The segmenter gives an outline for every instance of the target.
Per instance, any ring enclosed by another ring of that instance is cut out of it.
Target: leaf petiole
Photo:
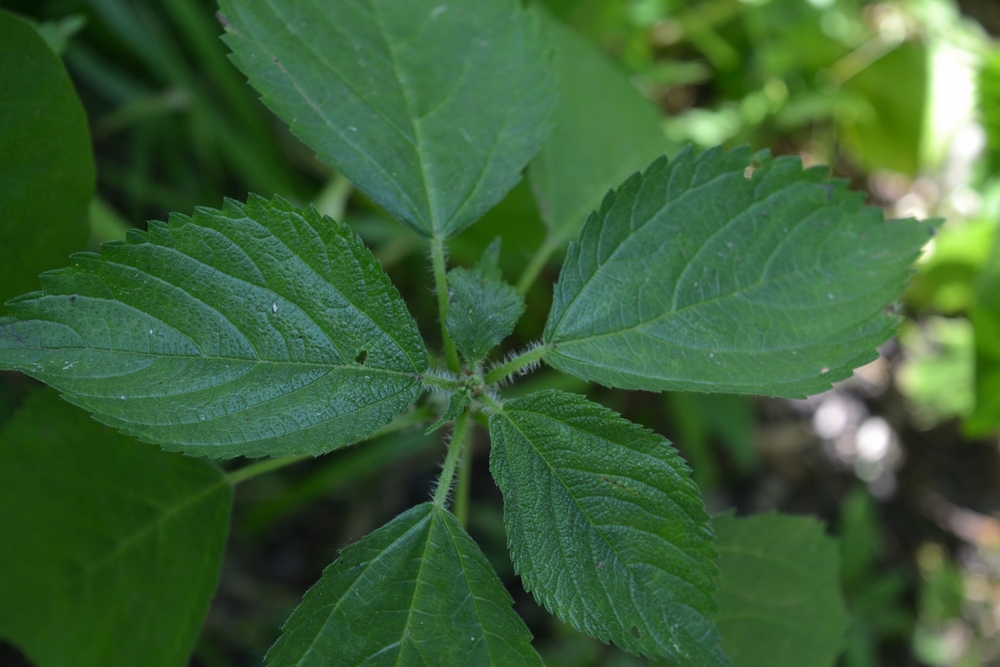
[[[548,345],[540,344],[531,348],[525,352],[512,358],[504,363],[494,368],[485,376],[484,381],[487,384],[493,384],[502,380],[512,375],[541,361],[550,349]]]
[[[306,454],[304,455],[292,455],[280,457],[269,458],[250,464],[229,472],[225,476],[225,481],[233,487],[242,482],[268,472],[292,465],[308,458],[313,458],[312,455]]]
[[[487,393],[485,392],[478,397],[478,399],[481,403],[492,412],[497,413],[503,412],[503,408],[502,404]],[[487,419],[484,426],[489,429],[489,423]],[[478,412],[476,416],[481,415]]]
[[[465,383],[460,380],[441,376],[430,373],[425,373],[420,376],[423,383],[427,386],[452,391],[456,391],[465,387]]]
[[[435,236],[431,241],[431,248],[433,272],[437,296],[440,324],[447,366],[453,372],[460,372],[461,366],[456,347],[447,329],[446,320],[449,304],[449,292],[447,279],[443,237]]]
[[[525,295],[530,289],[553,254],[558,248],[560,244],[548,235],[542,244],[535,253],[521,275],[516,286],[517,290],[521,295]]]

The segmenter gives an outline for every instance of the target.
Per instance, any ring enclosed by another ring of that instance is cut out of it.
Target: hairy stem
[[[464,383],[460,380],[441,377],[430,373],[427,373],[420,376],[423,383],[427,386],[453,391],[458,390],[464,387]]]
[[[447,283],[446,266],[444,252],[444,238],[436,235],[431,241],[432,261],[433,271],[438,302],[440,324],[447,366],[453,372],[460,372],[461,366],[456,347],[446,327],[446,320],[449,304],[449,291]]]
[[[538,345],[513,358],[501,365],[493,369],[485,376],[484,381],[487,384],[493,384],[529,366],[542,360],[550,348],[546,345]]]
[[[461,452],[463,448],[469,416],[469,410],[465,409],[456,419],[444,464],[433,499],[434,504],[443,509],[446,503]]]
[[[551,237],[547,237],[535,253],[521,275],[516,286],[517,290],[521,295],[525,295],[529,290],[547,263],[554,251],[558,248],[559,244],[552,241]]]
[[[460,455],[454,512],[459,522],[464,528],[468,528],[468,519],[473,447],[472,438],[466,438],[462,446],[462,451]]]
[[[488,393],[484,392],[479,396],[479,400],[490,410],[495,413],[503,412],[503,407],[498,401],[491,397]],[[485,427],[488,428],[488,421]]]

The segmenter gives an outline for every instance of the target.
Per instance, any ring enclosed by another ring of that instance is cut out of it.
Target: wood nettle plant
[[[888,221],[823,168],[803,169],[799,159],[743,149],[678,152],[667,160],[655,113],[583,40],[519,0],[220,0],[224,41],[262,99],[323,162],[428,241],[444,350],[434,362],[403,300],[369,250],[346,225],[275,196],[177,214],[41,276],[41,290],[10,300],[0,326],[0,367],[37,378],[124,436],[84,419],[47,394],[38,394],[0,436],[0,522],[13,538],[0,548],[0,632],[40,665],[186,665],[218,576],[234,485],[264,471],[356,443],[414,422],[410,408],[427,390],[448,394],[448,406],[431,430],[451,424],[446,458],[433,496],[341,552],[288,620],[266,661],[268,665],[541,665],[529,632],[489,563],[450,508],[455,476],[477,414],[488,416],[491,472],[502,493],[510,556],[524,586],[547,609],[575,628],[636,654],[699,665],[831,665],[847,622],[838,591],[836,546],[812,519],[774,516],[709,518],[686,464],[668,441],[578,394],[550,390],[505,400],[502,386],[540,363],[607,387],[802,397],[825,390],[871,359],[897,325],[889,306],[900,296],[928,231],[928,222]],[[547,227],[547,238],[516,288],[503,281],[495,242],[473,268],[447,268],[447,241],[477,221],[520,181],[526,166]],[[551,255],[570,240],[541,340],[498,362],[489,357],[522,315],[525,294]],[[207,462],[132,443],[127,435],[194,458],[274,457],[227,473]],[[582,78],[574,68],[590,59],[595,63]]]

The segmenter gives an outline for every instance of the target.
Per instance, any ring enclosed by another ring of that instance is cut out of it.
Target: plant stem
[[[344,222],[344,213],[353,188],[352,183],[344,176],[336,174],[324,187],[315,199],[314,204],[319,212],[339,222]]]
[[[434,415],[429,405],[425,405],[400,415],[388,424],[379,429],[366,439],[366,441],[374,439],[400,431],[412,426],[426,424],[431,421]]]
[[[478,398],[485,406],[495,413],[499,413],[503,411],[502,405],[495,400],[487,393],[483,392]],[[488,429],[488,421],[486,426]]]
[[[307,454],[305,455],[293,455],[262,460],[229,472],[225,476],[225,481],[233,486],[259,475],[288,466],[313,456]]]
[[[434,278],[438,301],[440,324],[447,366],[453,372],[460,372],[461,366],[456,347],[446,327],[446,320],[449,304],[449,292],[447,283],[446,268],[444,253],[444,241],[442,237],[436,235],[431,241],[432,261]]]
[[[234,486],[240,483],[266,473],[283,468],[309,458],[316,458],[312,455],[306,454],[264,459],[229,472],[225,476],[225,481]],[[403,414],[371,435],[366,440],[378,438],[404,429],[411,426],[428,422],[431,416],[430,408],[425,406]]]
[[[469,410],[465,409],[456,419],[443,468],[433,499],[434,504],[443,509],[445,505],[450,489],[459,457],[463,448],[469,416]]]
[[[516,286],[518,291],[521,295],[525,295],[529,290],[547,263],[554,251],[560,246],[548,235],[545,240],[535,253],[527,266],[522,273]]]
[[[444,378],[428,373],[427,373],[420,376],[422,381],[427,386],[429,386],[452,391],[461,389],[465,384],[461,381],[456,379]]]
[[[469,500],[471,483],[471,472],[473,453],[473,448],[471,438],[466,438],[466,442],[463,443],[459,467],[454,512],[459,522],[464,528],[468,527]]]
[[[487,384],[493,384],[526,367],[541,360],[550,348],[546,345],[538,345],[493,369],[485,376],[484,381]]]

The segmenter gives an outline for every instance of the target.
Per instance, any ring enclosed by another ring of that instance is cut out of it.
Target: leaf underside
[[[634,653],[674,659],[687,656],[709,665],[728,665],[718,648],[719,636],[709,616],[715,610],[712,532],[696,485],[690,479],[686,465],[668,441],[575,394],[549,390],[509,401],[489,419],[492,444],[490,468],[504,496],[504,516],[513,563],[525,587],[542,605],[578,629]]]
[[[4,163],[0,176],[0,303],[37,287],[36,275],[62,265],[69,254],[84,247],[89,233],[88,208],[94,189],[94,164],[86,114],[62,62],[30,24],[0,10],[0,91],[0,150]]]
[[[9,319],[0,320],[0,369],[20,370],[59,389],[68,400],[92,412],[98,420],[168,449],[215,457],[319,453],[363,439],[405,410],[421,391],[420,375],[429,364],[414,321],[376,260],[349,229],[311,210],[298,210],[279,198],[269,201],[252,195],[246,206],[229,200],[221,211],[199,207],[193,217],[173,215],[169,225],[151,221],[148,232],[131,231],[127,241],[104,244],[101,255],[77,254],[72,267],[42,275],[42,290],[8,302]]]
[[[898,319],[884,310],[903,292],[914,260],[929,236],[929,223],[910,220],[885,222],[880,211],[863,205],[864,194],[848,192],[846,182],[826,179],[826,167],[802,170],[799,158],[756,154],[751,178],[744,175],[753,158],[745,147],[726,153],[716,148],[696,156],[687,148],[669,162],[663,157],[607,195],[600,209],[589,217],[578,242],[569,248],[543,338],[551,348],[545,359],[559,370],[609,386],[657,391],[676,390],[800,397],[823,391],[878,355],[874,348],[892,336]]]
[[[222,0],[220,5],[233,60],[260,93],[263,100],[320,159],[396,217],[424,236],[452,236],[476,221],[521,179],[521,171],[549,132],[548,118],[556,100],[546,38],[535,15],[516,0],[353,0],[321,3],[280,0],[245,2]]]
[[[840,565],[837,542],[825,535],[821,524],[813,519],[771,514],[741,518],[722,516],[711,521],[717,536],[715,543],[720,555],[718,564],[721,573],[716,599],[721,610],[713,616],[723,637],[722,647],[734,667],[831,667],[844,646],[844,637],[849,621],[840,589]]]
[[[283,628],[282,636],[266,656],[269,667],[295,667],[412,666],[446,665],[450,667],[543,667],[540,659],[530,644],[531,634],[510,607],[512,600],[483,555],[452,514],[427,502],[409,510],[355,544],[346,548],[304,599]]]
[[[524,299],[515,288],[504,281],[498,263],[500,246],[499,237],[491,243],[476,266],[471,271],[460,267],[451,270],[448,274],[450,303],[446,319],[446,326],[457,347],[468,360],[476,362],[482,359],[497,345],[512,332],[525,307]]]
[[[0,521],[5,535],[0,540],[0,638],[17,643],[37,667],[174,667],[187,664],[215,590],[229,523],[233,489],[213,465],[133,441],[89,419],[85,413],[61,400],[49,389],[33,395],[0,435]]]

